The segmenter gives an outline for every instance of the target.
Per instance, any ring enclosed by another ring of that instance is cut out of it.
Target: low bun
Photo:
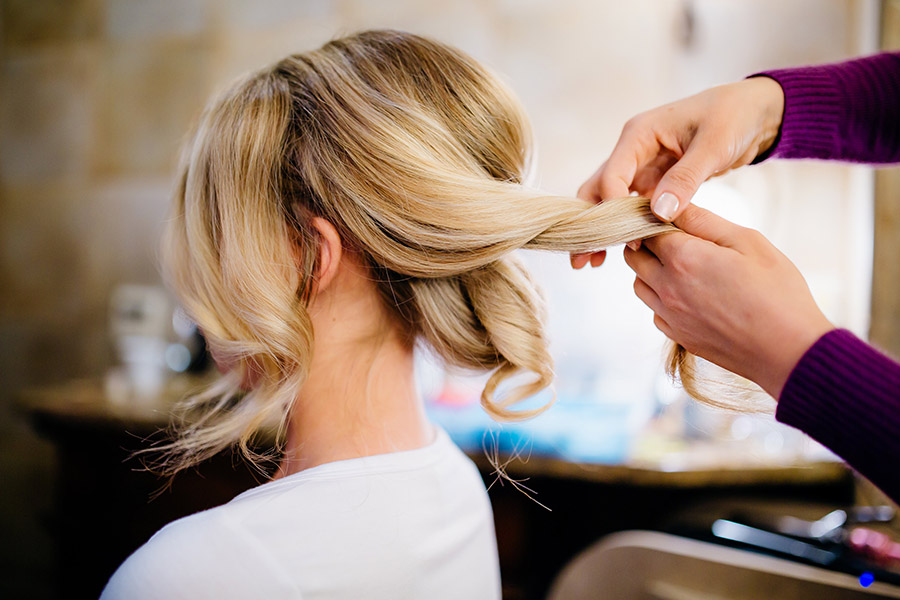
[[[511,255],[464,274],[449,277],[413,280],[412,287],[420,335],[447,364],[464,368],[493,371],[482,393],[481,402],[487,413],[495,419],[507,421],[527,419],[547,409],[550,404],[531,410],[509,410],[510,406],[543,390],[552,383],[553,366],[544,329],[546,311],[542,294],[518,257]],[[534,379],[507,389],[501,398],[497,397],[498,387],[507,379],[518,374],[531,375]]]
[[[476,315],[468,289],[461,275],[442,278],[416,279],[411,283],[416,311],[415,326],[419,334],[438,356],[450,365],[470,369],[490,370],[500,365],[501,357],[491,342],[490,334]]]
[[[547,388],[553,381],[553,361],[548,349],[549,341],[545,333],[546,309],[542,293],[519,258],[513,255],[464,275],[464,280],[476,317],[487,332],[489,341],[498,354],[499,364],[487,382],[481,396],[481,403],[488,414],[498,420],[521,420],[533,417],[547,409],[552,401],[537,409],[510,410],[509,407]],[[534,379],[516,385],[506,391],[501,398],[497,397],[498,387],[507,379],[518,374],[532,375]]]

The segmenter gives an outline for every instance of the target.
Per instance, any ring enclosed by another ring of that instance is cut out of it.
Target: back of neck
[[[279,478],[325,463],[424,447],[433,440],[433,430],[426,418],[422,401],[416,390],[412,349],[389,333],[365,346],[342,347],[341,343],[317,348],[308,379],[303,387],[290,416],[284,459],[275,478]]]

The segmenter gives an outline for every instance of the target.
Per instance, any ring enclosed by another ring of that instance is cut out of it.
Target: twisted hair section
[[[369,31],[333,41],[312,52],[290,56],[235,83],[207,107],[186,147],[163,248],[164,273],[185,307],[203,330],[218,361],[235,367],[216,386],[186,400],[176,433],[156,467],[167,473],[178,472],[234,444],[253,460],[252,439],[265,424],[276,424],[280,445],[291,406],[298,401],[311,359],[314,333],[307,309],[316,277],[319,241],[310,220],[321,216],[336,227],[345,245],[365,258],[389,314],[410,341],[423,340],[448,364],[492,372],[481,397],[486,411],[497,419],[524,419],[542,411],[514,409],[517,403],[551,385],[554,371],[544,327],[545,311],[538,287],[513,252],[520,248],[564,252],[586,252],[670,231],[673,226],[656,221],[645,198],[621,198],[594,205],[575,198],[549,195],[526,186],[532,150],[528,122],[517,100],[494,74],[460,51],[418,36],[394,31]],[[525,373],[529,381],[504,385],[513,375]],[[241,387],[254,372],[254,385]]]

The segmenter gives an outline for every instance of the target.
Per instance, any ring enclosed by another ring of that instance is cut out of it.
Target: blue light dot
[[[165,351],[164,356],[166,364],[172,371],[179,372],[185,372],[191,361],[191,355],[189,349],[182,344],[173,343],[168,345]]]
[[[874,575],[869,572],[865,572],[860,575],[859,580],[860,584],[864,587],[869,587],[874,581]]]

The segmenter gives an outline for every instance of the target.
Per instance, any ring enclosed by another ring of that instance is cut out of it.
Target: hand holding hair
[[[634,287],[637,295],[654,313],[654,323],[668,337],[692,353],[753,381],[777,399],[791,371],[802,356],[821,336],[834,328],[818,308],[801,274],[791,262],[757,231],[738,226],[704,209],[689,205],[674,222],[682,231],[665,234],[645,240],[637,251],[627,247],[624,254],[626,262],[636,273]]]
[[[758,77],[709,89],[696,95],[639,114],[627,122],[611,155],[578,190],[578,197],[595,202],[626,196],[631,192],[650,197],[653,211],[662,221],[671,221],[682,214],[700,185],[709,178],[748,164],[772,146],[777,137],[784,109],[784,96],[779,83],[766,77]],[[572,256],[572,268],[582,268],[590,259],[593,266],[599,266],[603,260],[583,254]]]

